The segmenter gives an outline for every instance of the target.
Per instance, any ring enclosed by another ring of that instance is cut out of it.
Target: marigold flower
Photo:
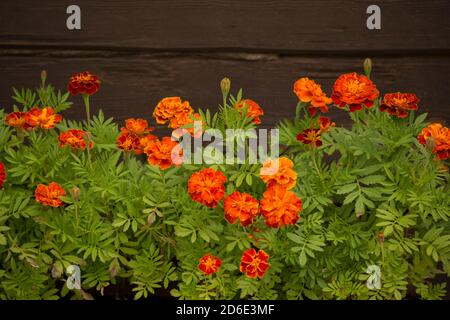
[[[101,82],[96,75],[91,74],[91,73],[87,71],[77,74],[73,75],[70,79],[68,86],[68,90],[72,95],[80,94],[84,94],[91,95],[95,93],[99,90]]]
[[[323,117],[319,117],[318,121],[319,129],[321,133],[326,132],[332,127],[334,127],[337,125],[333,122],[330,122],[332,121],[328,118],[326,117],[321,116]]]
[[[199,263],[198,267],[201,271],[207,275],[210,275],[217,272],[222,263],[221,259],[217,257],[210,254],[206,254],[201,258],[199,259]]]
[[[125,129],[122,129],[120,134],[117,139],[117,144],[118,148],[123,150],[127,152],[134,151],[134,153],[138,155],[143,153],[143,151],[141,147],[141,141],[139,137],[135,134],[129,132]]]
[[[62,196],[65,196],[66,194],[65,190],[56,182],[51,182],[48,186],[41,184],[38,185],[35,191],[35,195],[36,201],[42,203],[44,206],[59,207],[63,205],[63,201],[59,198]]]
[[[225,218],[229,223],[234,224],[238,218],[242,226],[246,226],[252,223],[254,219],[258,215],[259,211],[259,201],[254,198],[250,195],[246,193],[240,193],[238,190],[226,197],[224,201],[224,206]]]
[[[389,93],[384,95],[383,100],[379,108],[381,112],[386,111],[391,115],[395,115],[399,118],[406,118],[408,115],[408,111],[413,110],[417,110],[419,101],[420,101],[416,95],[411,93],[403,93],[398,92],[394,93]]]
[[[331,97],[333,101],[338,107],[343,108],[347,105],[349,106],[350,112],[361,110],[363,105],[367,108],[372,108],[374,101],[379,96],[379,92],[373,82],[365,76],[354,73],[340,75],[336,81],[333,88],[333,92]]]
[[[162,140],[157,139],[149,141],[145,147],[144,152],[147,156],[148,163],[155,166],[159,166],[163,170],[168,169],[172,164],[177,165],[181,165],[182,150],[179,144],[175,141],[174,141],[169,137],[163,137]]]
[[[39,127],[43,129],[50,129],[54,128],[56,124],[62,121],[62,116],[56,113],[52,107],[45,107],[42,109],[35,107],[28,111],[25,115],[26,124],[29,126],[34,128]]]
[[[148,123],[146,120],[139,118],[137,119],[132,118],[125,120],[125,129],[129,132],[137,135],[140,136],[147,134],[149,132],[154,130],[154,128],[150,127],[148,127]]]
[[[259,105],[259,104],[254,101],[250,99],[246,99],[239,101],[239,102],[236,106],[237,109],[241,111],[242,110],[247,106],[247,109],[246,116],[249,117],[253,118],[253,122],[256,124],[261,124],[261,121],[260,116],[264,115],[264,111],[263,110]]]
[[[140,149],[144,150],[148,144],[148,143],[157,139],[158,139],[157,136],[156,136],[152,134],[146,134],[146,135],[139,139],[140,145]]]
[[[12,127],[19,128],[27,129],[30,127],[26,122],[26,116],[25,118],[26,113],[17,111],[18,112],[13,112],[7,115],[5,119],[5,123]]]
[[[296,139],[301,142],[305,144],[310,144],[315,146],[318,147],[322,146],[321,136],[320,133],[320,129],[307,128],[296,136]]]
[[[188,101],[182,102],[181,97],[166,97],[161,100],[157,105],[154,110],[153,114],[158,124],[164,124],[169,121],[170,121],[174,118],[178,117],[182,115],[189,114],[193,113],[193,110]]]
[[[308,110],[311,116],[315,116],[318,110],[324,113],[328,111],[328,105],[332,103],[332,99],[327,97],[325,93],[322,90],[320,85],[306,77],[297,80],[294,84],[294,88],[293,90],[301,102],[308,103],[310,104]]]
[[[196,113],[192,114],[181,114],[178,116],[171,119],[170,122],[169,127],[173,129],[181,129],[180,131],[181,135],[177,133],[177,136],[181,136],[186,132],[195,137],[200,137],[202,133],[204,125],[202,120],[200,114]],[[190,124],[194,124],[194,122],[200,122],[200,128],[195,128],[194,127],[194,126],[187,128],[181,128]],[[194,129],[197,129],[197,133],[196,131],[194,135]]]
[[[246,274],[247,277],[252,278],[258,278],[256,277],[262,278],[270,266],[268,262],[269,256],[265,251],[261,249],[258,252],[252,248],[245,251],[242,256],[240,266],[240,271]]]
[[[82,130],[74,129],[70,129],[70,130],[63,132],[61,132],[58,138],[58,140],[60,143],[60,147],[65,147],[63,146],[68,145],[72,148],[75,149],[79,149],[83,150],[86,149],[86,141],[85,136],[86,132]],[[93,141],[89,139],[89,149],[92,149],[93,145]]]
[[[225,191],[224,183],[226,182],[226,178],[224,174],[211,168],[206,168],[192,174],[188,182],[188,192],[191,198],[195,201],[211,208],[215,208],[220,200],[224,197]]]
[[[3,163],[0,160],[0,189],[4,187],[3,186],[7,176],[5,168]]]
[[[432,152],[437,155],[440,160],[444,160],[450,157],[450,128],[444,127],[438,123],[433,123],[422,129],[421,133],[419,134],[418,139],[419,143],[425,145],[429,143],[433,146]]]
[[[276,228],[285,226],[291,224],[295,224],[299,218],[299,213],[302,209],[302,203],[300,199],[296,197],[295,193],[288,190],[283,186],[274,184],[276,185],[271,186],[264,192],[263,197],[260,203],[260,210],[265,219],[265,224],[270,227]]]
[[[260,170],[260,177],[269,187],[274,184],[278,184],[284,186],[288,189],[290,189],[294,187],[296,183],[297,173],[293,169],[294,164],[291,160],[285,157],[281,157],[275,160],[271,159],[267,159]]]

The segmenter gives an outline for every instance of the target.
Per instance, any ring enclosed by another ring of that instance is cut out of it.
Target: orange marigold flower
[[[34,128],[39,127],[43,129],[50,129],[54,128],[56,124],[62,121],[62,116],[56,113],[52,107],[45,107],[42,109],[35,107],[28,111],[25,115],[27,125]]]
[[[86,143],[85,134],[87,134],[85,131],[76,129],[70,129],[70,130],[63,132],[61,132],[58,138],[58,140],[60,143],[60,147],[65,147],[63,146],[68,145],[72,148],[75,149],[79,149],[83,150],[86,149]],[[93,141],[89,139],[89,149],[92,149],[93,145]]]
[[[297,80],[294,84],[294,88],[293,90],[301,102],[309,103],[310,105],[308,109],[310,115],[314,117],[319,109],[323,113],[328,112],[328,105],[332,103],[332,99],[327,97],[325,93],[322,90],[320,85],[306,77]]]
[[[253,122],[256,124],[261,124],[261,121],[260,116],[264,115],[264,111],[263,110],[259,105],[259,104],[254,101],[250,99],[246,99],[239,101],[239,103],[235,107],[239,110],[243,110],[247,105],[247,109],[246,116],[249,117],[253,118]]]
[[[265,224],[270,227],[276,228],[285,226],[291,224],[295,224],[299,218],[299,213],[302,209],[302,201],[291,191],[287,190],[284,186],[278,185],[273,185],[264,192],[260,205],[260,210],[265,219]]]
[[[117,139],[117,144],[118,148],[123,150],[127,152],[134,151],[136,155],[142,154],[143,151],[141,147],[141,143],[140,138],[136,135],[127,131],[127,130],[123,128],[120,134]]]
[[[193,113],[193,110],[188,101],[182,102],[181,97],[166,97],[161,100],[157,105],[154,110],[153,114],[158,124],[164,124],[169,121],[170,121],[174,118],[178,117],[182,115],[189,114]]]
[[[191,198],[195,201],[211,208],[215,208],[220,200],[224,197],[225,191],[224,183],[226,182],[226,178],[224,174],[211,168],[206,168],[192,174],[188,182],[188,192]]]
[[[204,125],[202,120],[200,114],[196,113],[192,114],[187,114],[185,113],[171,119],[170,122],[169,127],[173,129],[182,129],[177,132],[176,136],[181,136],[185,133],[189,133],[192,136],[196,137],[200,137],[202,133]],[[194,128],[194,126],[187,128],[181,128],[183,127],[192,124],[194,124],[194,122],[198,122],[200,123],[200,127],[198,128]],[[194,129],[198,129],[197,130],[194,135]]]
[[[163,170],[168,169],[172,164],[177,165],[181,165],[182,155],[182,149],[180,145],[169,137],[163,137],[162,140],[157,139],[149,141],[145,147],[144,152],[147,156],[148,163],[155,166],[159,166]]]
[[[268,262],[269,256],[265,251],[261,249],[257,252],[256,250],[252,248],[245,251],[242,256],[240,266],[240,271],[246,274],[247,277],[251,278],[255,278],[257,277],[262,278],[270,266]]]
[[[5,181],[7,176],[5,168],[3,163],[1,161],[0,164],[0,189],[3,188],[3,185]]]
[[[413,110],[417,110],[419,101],[420,101],[416,95],[411,93],[403,93],[397,92],[395,93],[388,93],[384,95],[383,100],[379,108],[381,112],[382,111],[387,111],[390,115],[394,115],[400,118],[406,118],[408,115],[408,111]]]
[[[444,127],[438,123],[433,123],[422,129],[421,133],[419,134],[418,139],[419,143],[425,145],[429,143],[433,147],[432,152],[437,155],[440,160],[444,160],[450,157],[450,128]]]
[[[217,257],[210,254],[206,254],[201,258],[199,259],[199,263],[198,267],[201,271],[207,275],[210,275],[217,272],[222,263],[221,259]]]
[[[72,95],[80,94],[84,94],[91,95],[95,93],[99,90],[101,82],[97,76],[90,73],[90,72],[86,71],[78,74],[73,75],[70,79],[68,86],[68,90]]]
[[[148,143],[157,139],[158,139],[157,136],[156,136],[152,134],[148,134],[143,137],[139,139],[140,143],[140,147],[143,151],[148,144]]]
[[[361,110],[363,105],[367,108],[372,108],[374,101],[379,96],[379,92],[373,82],[365,76],[354,73],[340,75],[336,81],[333,88],[333,92],[331,97],[333,101],[338,107],[343,108],[347,105],[349,106],[350,112]]]
[[[30,127],[26,122],[26,116],[25,118],[26,113],[24,112],[20,112],[16,111],[18,112],[13,112],[7,115],[5,119],[6,124],[13,127],[18,128],[28,129]]]
[[[62,196],[65,196],[66,194],[65,190],[56,182],[51,182],[48,186],[41,184],[38,185],[35,191],[35,195],[36,201],[42,203],[44,206],[59,207],[63,205],[63,201],[59,198]]]
[[[293,169],[294,165],[292,161],[285,157],[281,157],[275,160],[271,159],[267,159],[264,163],[260,171],[260,177],[269,187],[274,184],[284,185],[288,190],[294,187],[296,183],[297,173]]]
[[[125,120],[125,129],[131,133],[135,134],[139,136],[146,134],[149,132],[154,130],[154,128],[150,127],[148,127],[148,123],[146,120],[142,119],[137,119],[132,118]]]
[[[259,211],[259,201],[254,198],[250,195],[246,193],[240,193],[238,190],[226,197],[224,201],[224,206],[225,218],[229,223],[234,224],[238,218],[242,226],[246,226],[253,223],[254,218],[258,215]]]

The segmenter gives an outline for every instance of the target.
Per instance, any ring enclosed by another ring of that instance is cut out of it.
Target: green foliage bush
[[[212,209],[192,201],[187,191],[187,181],[192,173],[206,167],[218,169],[227,176],[226,195],[238,189],[260,199],[266,187],[259,175],[260,164],[184,165],[163,170],[147,164],[143,156],[125,157],[115,144],[120,131],[117,123],[100,112],[89,124],[65,119],[53,129],[20,133],[5,124],[5,112],[0,112],[0,159],[6,167],[7,178],[0,192],[0,299],[91,299],[104,295],[121,299],[150,297],[167,289],[174,298],[189,299],[403,299],[410,288],[424,299],[440,299],[446,295],[445,279],[450,274],[449,173],[429,148],[418,143],[417,136],[425,125],[426,114],[415,116],[412,111],[407,119],[393,118],[376,107],[351,114],[352,128],[337,127],[322,135],[323,145],[316,148],[298,142],[294,137],[312,124],[304,103],[298,103],[295,120],[284,120],[279,125],[283,155],[293,160],[298,177],[294,192],[302,199],[303,209],[297,224],[283,228],[268,228],[260,218],[249,228],[225,221],[222,205]],[[58,112],[73,107],[68,96],[43,83],[39,89],[14,90],[15,111],[50,105]],[[217,114],[200,112],[206,127],[223,131],[227,128],[255,128],[254,124],[232,107],[243,96],[241,91],[237,97],[225,98]],[[269,253],[270,268],[262,279],[250,279],[239,271],[242,253],[253,246]],[[69,129],[88,129],[94,142],[93,150],[79,151],[59,147],[57,139],[59,132]],[[34,199],[34,191],[39,183],[47,183],[57,181],[67,192],[62,208],[45,207]],[[198,269],[199,258],[210,252],[223,260],[217,273],[207,276]],[[65,284],[69,264],[81,266],[82,290],[69,290]],[[366,285],[367,267],[375,264],[381,268],[381,289],[371,291]]]

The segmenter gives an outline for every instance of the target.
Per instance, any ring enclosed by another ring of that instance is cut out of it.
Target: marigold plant
[[[45,75],[36,89],[13,89],[15,105],[0,114],[0,299],[95,299],[99,298],[142,299],[168,294],[177,299],[442,299],[447,293],[446,280],[450,273],[450,188],[449,183],[450,131],[444,123],[428,123],[419,105],[420,93],[402,93],[389,88],[392,93],[381,94],[365,69],[365,75],[350,71],[338,76],[332,88],[327,88],[300,73],[294,85],[292,115],[266,132],[260,131],[267,110],[239,90],[234,96],[228,77],[221,81],[222,100],[216,110],[197,110],[179,97],[156,97],[159,103],[151,107],[152,118],[130,118],[120,125],[100,111],[90,118],[89,105],[96,102],[94,93],[101,89],[99,76],[89,73],[78,74],[69,79],[69,92],[60,92],[47,83]],[[72,291],[66,284],[71,272],[69,266],[80,267],[81,289]],[[79,107],[84,102],[87,120],[75,121],[66,118],[65,110]],[[263,134],[280,148],[250,148],[252,140]],[[232,142],[233,149],[209,139],[195,140],[214,134]],[[155,128],[159,124],[175,129],[171,136],[164,136]],[[349,120],[338,124],[336,112]],[[379,288],[370,285],[379,280]]]

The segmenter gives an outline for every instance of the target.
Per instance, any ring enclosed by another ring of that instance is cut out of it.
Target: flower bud
[[[74,186],[71,191],[71,195],[73,200],[76,201],[78,201],[80,196],[80,189],[78,187]]]
[[[364,67],[364,72],[367,78],[370,78],[371,73],[372,69],[372,60],[370,58],[366,58],[364,61],[363,65]]]
[[[43,84],[45,84],[47,77],[47,72],[46,70],[42,70],[40,76],[42,83]]]
[[[156,216],[155,212],[151,212],[148,216],[147,220],[147,224],[150,225],[151,225],[155,222],[156,218]]]
[[[231,84],[231,82],[229,78],[226,77],[222,79],[220,83],[220,86],[223,96],[227,96],[230,90]]]
[[[381,230],[378,234],[378,240],[382,243],[383,243],[385,238],[384,237],[384,232],[382,231]]]

